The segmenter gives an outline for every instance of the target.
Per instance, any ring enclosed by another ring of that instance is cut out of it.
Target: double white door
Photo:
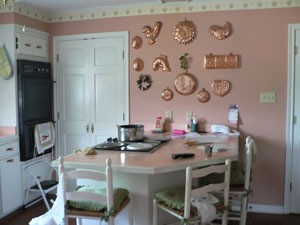
[[[99,34],[92,38],[87,38],[76,40],[71,36],[69,41],[67,37],[55,40],[58,58],[56,67],[57,85],[58,136],[59,152],[60,155],[70,154],[75,150],[90,147],[105,140],[109,137],[117,137],[117,124],[121,124],[128,123],[128,73],[127,44],[128,35],[125,31],[106,34]]]

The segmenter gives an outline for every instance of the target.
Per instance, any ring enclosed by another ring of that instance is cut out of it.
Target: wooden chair
[[[245,144],[245,150],[243,166],[244,166],[244,181],[242,185],[231,185],[230,188],[230,193],[229,191],[231,209],[229,212],[229,220],[235,221],[239,221],[239,225],[246,225],[247,213],[248,202],[248,198],[250,191],[251,177],[253,158],[254,154],[256,154],[256,149],[254,149],[256,146],[254,141],[249,135],[246,139]]]
[[[201,217],[198,216],[198,212],[192,205],[192,199],[198,199],[210,193],[217,192],[221,193],[221,197],[222,205],[217,206],[219,218],[222,220],[222,225],[227,224],[228,214],[229,189],[231,161],[228,158],[225,163],[217,165],[213,165],[203,168],[198,168],[193,170],[190,166],[186,168],[186,178],[185,187],[166,190],[155,194],[153,201],[153,225],[158,225],[158,208],[174,216],[179,219],[178,223],[183,224],[192,224],[201,222]],[[208,175],[215,173],[225,174],[221,183],[214,183],[198,187],[199,182],[192,182],[193,178],[197,180]],[[176,204],[172,201],[176,198]]]
[[[63,201],[65,208],[64,221],[66,225],[68,225],[68,218],[76,218],[78,225],[82,225],[82,219],[105,220],[110,225],[114,225],[114,218],[127,206],[129,207],[128,212],[128,224],[132,225],[132,217],[129,194],[127,190],[122,188],[113,188],[111,160],[106,158],[106,170],[105,172],[90,170],[76,170],[66,171],[64,167],[63,158],[59,157],[59,173],[61,177],[63,194]],[[69,190],[68,184],[70,184],[70,180],[74,180],[78,182],[78,179],[87,179],[92,181],[93,185],[77,187],[75,190]],[[104,183],[105,187],[101,188],[99,182]]]

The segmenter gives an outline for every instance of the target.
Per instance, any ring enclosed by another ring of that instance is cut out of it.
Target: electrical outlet
[[[276,101],[276,96],[275,92],[263,92],[261,93],[260,94],[260,103],[275,103]]]
[[[190,121],[193,115],[193,112],[191,111],[187,111],[186,114],[186,120],[187,122]]]
[[[174,120],[173,119],[173,113],[170,109],[169,111],[166,111],[166,119],[170,121]]]

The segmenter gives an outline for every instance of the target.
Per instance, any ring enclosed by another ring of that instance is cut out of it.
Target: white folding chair
[[[30,167],[26,168],[30,176],[28,181],[29,185],[33,184],[35,184],[27,188],[24,199],[24,204],[25,208],[30,206],[34,204],[42,198],[48,210],[51,208],[47,198],[47,194],[54,192],[55,189],[57,189],[58,182],[57,179],[57,169],[52,167],[50,163],[46,161],[40,161],[39,165],[43,164],[44,165],[43,169],[48,170],[47,174],[48,175],[39,173],[42,171],[37,171],[38,168],[34,165]],[[30,197],[32,193],[33,196],[41,196],[32,201],[30,201]]]
[[[206,194],[217,192],[221,193],[220,200],[222,201],[222,205],[218,207],[218,216],[222,221],[222,225],[227,224],[228,214],[229,189],[230,177],[230,172],[231,162],[228,158],[225,163],[217,165],[213,165],[203,168],[198,168],[193,170],[190,166],[186,168],[186,178],[185,187],[166,190],[155,194],[153,201],[153,225],[158,225],[158,208],[176,217],[179,221],[175,224],[192,224],[201,222],[202,220],[197,211],[192,205],[192,200],[199,199],[204,196],[209,196]],[[214,173],[225,174],[222,181],[218,183],[213,183],[206,185],[202,186],[198,186],[199,182],[192,182],[193,179],[198,179]],[[177,199],[174,201],[175,197]],[[195,185],[197,184],[197,188]]]
[[[90,170],[73,170],[69,171],[65,170],[64,165],[63,158],[59,157],[59,173],[61,177],[61,182],[63,193],[63,203],[65,206],[65,210],[64,219],[65,225],[68,225],[68,218],[76,218],[78,225],[82,225],[82,219],[105,220],[110,225],[114,225],[114,219],[118,214],[123,209],[127,206],[129,207],[128,212],[128,224],[132,225],[132,216],[130,200],[128,191],[123,188],[113,188],[111,160],[106,158],[106,168],[105,172]],[[78,181],[84,179],[92,180],[94,183],[90,185],[78,187],[74,190],[69,188],[70,180]],[[104,183],[105,187],[100,187],[100,182]]]
[[[246,225],[247,214],[248,202],[248,198],[250,191],[251,178],[253,158],[256,153],[256,146],[254,141],[249,135],[246,139],[245,145],[244,164],[244,181],[242,185],[231,185],[230,188],[230,193],[229,191],[231,209],[229,212],[229,220],[235,221],[239,221],[239,225]]]

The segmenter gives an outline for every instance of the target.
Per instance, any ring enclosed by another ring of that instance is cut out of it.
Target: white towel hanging
[[[35,127],[34,132],[35,144],[38,154],[40,154],[44,152],[45,150],[50,148],[54,146],[55,140],[55,134],[54,127],[52,122],[47,122],[45,123],[37,124]]]

